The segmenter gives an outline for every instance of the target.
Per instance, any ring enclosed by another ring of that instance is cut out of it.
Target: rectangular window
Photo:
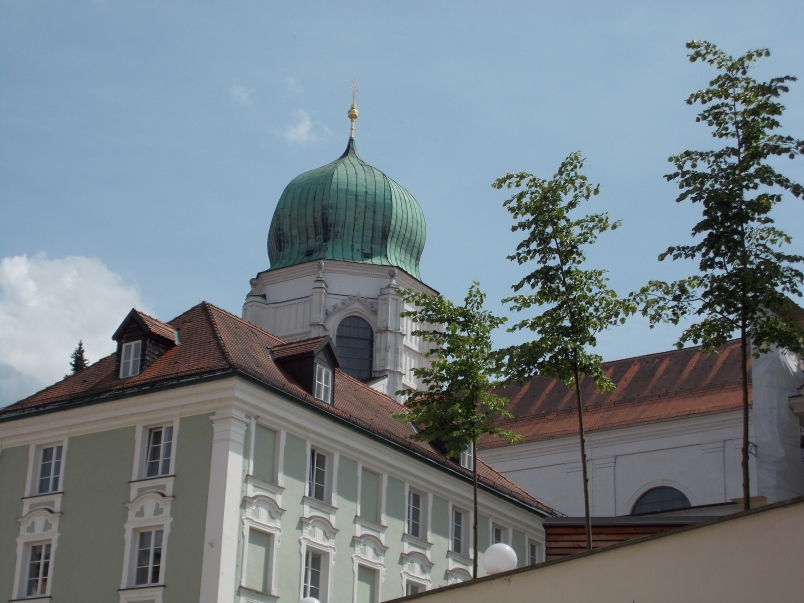
[[[247,588],[257,591],[268,593],[270,592],[270,567],[271,535],[261,531],[253,529],[249,529],[248,534],[248,541],[245,584]]]
[[[406,582],[406,596],[417,594],[423,590],[421,586],[417,584],[409,582]]]
[[[136,563],[135,586],[157,584],[160,582],[163,529],[146,531],[139,532]]]
[[[460,464],[464,469],[473,470],[473,457],[472,446],[471,442],[465,451],[461,453],[460,458]]]
[[[31,546],[28,567],[28,575],[26,587],[26,596],[38,596],[47,594],[49,572],[51,551],[51,543],[48,543]]]
[[[326,455],[316,450],[311,448],[310,455],[310,463],[308,479],[308,496],[317,500],[325,501],[326,483],[326,463],[327,459]]]
[[[538,553],[537,544],[533,542],[528,542],[528,565],[534,565],[538,563]]]
[[[357,603],[377,603],[377,571],[368,567],[362,565],[358,565],[357,588]]]
[[[320,600],[321,588],[322,560],[322,555],[318,553],[308,550],[305,559],[304,582],[303,597],[312,597]]]
[[[507,529],[498,525],[494,524],[492,527],[492,544],[501,543],[507,543]]]
[[[375,522],[380,522],[380,506],[379,502],[380,480],[380,475],[363,468],[361,474],[360,516]]]
[[[123,345],[120,369],[120,377],[123,378],[139,375],[140,371],[141,341],[126,343]]]
[[[463,554],[463,535],[464,513],[456,509],[453,509],[452,526],[452,551],[458,554]]]
[[[331,399],[331,392],[332,372],[331,370],[320,365],[316,364],[315,398],[326,403],[330,403]]]
[[[252,474],[257,478],[270,483],[275,483],[276,479],[276,453],[277,433],[257,423],[255,431],[254,453]]]
[[[170,471],[170,465],[172,446],[173,426],[167,426],[153,428],[148,430],[148,442],[146,462],[146,477],[154,477],[162,475],[168,475]]]
[[[407,532],[412,536],[419,538],[421,538],[421,501],[422,497],[419,493],[409,490],[408,501],[407,524]]]
[[[58,491],[59,486],[63,446],[59,445],[43,448],[41,451],[41,458],[38,485],[37,493],[40,494]]]

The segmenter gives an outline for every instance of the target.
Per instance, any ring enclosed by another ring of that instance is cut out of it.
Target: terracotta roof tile
[[[138,376],[125,379],[116,379],[114,354],[100,360],[86,369],[0,411],[0,419],[26,415],[26,411],[67,406],[68,404],[177,381],[185,378],[226,372],[243,374],[282,391],[318,409],[420,456],[467,476],[472,475],[431,445],[410,440],[415,431],[411,426],[391,417],[391,413],[405,410],[395,400],[350,377],[339,370],[335,370],[334,405],[329,405],[317,400],[285,373],[271,358],[270,348],[294,351],[314,349],[323,341],[320,337],[289,344],[283,340],[238,317],[208,303],[203,302],[165,324],[172,334],[174,328],[181,329],[181,343],[167,350]],[[479,460],[479,482],[504,495],[549,515],[556,515],[555,511],[517,486]]]
[[[175,338],[174,328],[162,322],[157,319],[146,314],[136,309],[135,311],[143,321],[147,325],[151,332],[169,340],[173,341]]]
[[[313,352],[324,339],[328,338],[325,336],[279,344],[272,348],[271,351],[275,359],[286,358]]]
[[[740,408],[741,401],[739,341],[730,341],[719,352],[707,355],[698,347],[688,348],[604,363],[604,371],[618,387],[613,393],[602,394],[587,377],[582,380],[581,390],[584,403],[584,420],[586,432],[590,432],[692,416],[724,412]],[[578,432],[575,392],[557,379],[537,376],[521,386],[514,384],[499,391],[512,401],[508,408],[517,418],[500,421],[501,425],[524,436],[527,442],[574,435]],[[492,448],[501,445],[498,441],[483,439],[481,448]]]

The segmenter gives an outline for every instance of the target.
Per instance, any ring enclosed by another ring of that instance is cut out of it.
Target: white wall
[[[588,465],[591,513],[596,516],[628,515],[639,496],[651,488],[664,485],[671,486],[683,492],[693,505],[721,503],[741,496],[740,450],[741,446],[741,412],[733,411],[728,413],[681,419],[587,434]],[[480,451],[480,457],[513,481],[554,508],[570,516],[583,516],[582,477],[578,436],[574,436]],[[756,475],[753,455],[751,461],[751,474]],[[752,494],[756,492],[756,479],[752,484]]]

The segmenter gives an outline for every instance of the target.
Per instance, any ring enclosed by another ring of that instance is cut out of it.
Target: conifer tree
[[[431,361],[428,365],[412,370],[422,384],[421,389],[397,391],[406,398],[407,412],[395,413],[395,417],[405,422],[412,422],[419,431],[411,439],[438,443],[444,447],[449,458],[459,459],[461,454],[471,450],[473,485],[473,577],[478,578],[478,564],[477,441],[485,434],[501,438],[510,443],[521,442],[521,437],[494,424],[495,417],[513,417],[505,408],[509,400],[493,393],[497,372],[491,337],[492,331],[506,322],[506,318],[497,317],[482,308],[486,296],[475,281],[469,290],[462,306],[454,304],[442,296],[404,290],[400,295],[416,309],[403,312],[401,316],[411,318],[418,327],[411,333],[434,346],[424,355]]]
[[[71,374],[74,375],[88,367],[89,363],[85,357],[85,352],[82,340],[80,340],[78,345],[71,355]]]
[[[515,220],[511,230],[524,232],[526,236],[509,258],[521,265],[535,263],[537,267],[512,287],[515,292],[527,291],[502,300],[517,312],[538,311],[536,316],[524,319],[512,326],[508,331],[529,330],[535,335],[535,340],[503,350],[501,359],[508,379],[523,382],[536,374],[558,378],[575,390],[579,425],[587,549],[592,547],[581,379],[587,375],[601,391],[611,391],[616,387],[601,369],[602,358],[591,351],[596,345],[598,333],[625,320],[636,308],[631,301],[621,299],[608,286],[604,270],[585,268],[585,248],[595,242],[599,233],[616,229],[620,223],[610,221],[608,214],[596,214],[574,217],[578,207],[599,192],[599,185],[593,187],[581,172],[585,162],[579,151],[565,158],[551,180],[545,180],[528,173],[508,174],[492,183],[494,188],[520,189],[503,204]]]
[[[699,273],[672,283],[651,280],[634,298],[642,305],[642,313],[650,318],[652,326],[661,320],[676,324],[689,315],[698,320],[683,331],[676,344],[680,349],[686,342],[700,343],[705,352],[716,352],[737,332],[740,342],[743,425],[742,438],[743,508],[750,509],[748,450],[748,354],[758,357],[776,344],[799,353],[804,347],[804,329],[793,317],[791,295],[800,297],[804,274],[797,267],[804,258],[781,251],[792,239],[776,227],[770,213],[786,192],[801,199],[804,187],[778,172],[779,159],[804,154],[804,141],[774,133],[785,108],[778,100],[796,78],[788,75],[760,82],[747,75],[758,60],[770,56],[769,50],[760,47],[734,59],[707,41],[687,42],[690,62],[703,61],[719,72],[705,89],[692,93],[685,102],[690,105],[699,103],[704,107],[695,120],[707,124],[718,141],[716,150],[685,151],[668,159],[677,169],[664,177],[677,183],[681,192],[675,201],[701,204],[702,218],[692,229],[693,244],[669,247],[658,259],[697,260]]]

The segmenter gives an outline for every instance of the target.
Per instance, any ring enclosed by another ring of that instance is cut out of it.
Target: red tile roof
[[[125,379],[116,379],[114,354],[100,360],[86,369],[0,411],[0,420],[8,420],[46,409],[60,409],[75,403],[92,400],[97,401],[116,394],[144,393],[150,387],[179,382],[191,376],[196,383],[198,377],[227,373],[244,375],[283,392],[321,412],[331,415],[394,445],[465,476],[472,473],[462,468],[432,445],[411,440],[415,430],[409,425],[389,416],[404,409],[395,400],[350,377],[339,370],[335,370],[334,405],[319,402],[273,362],[269,349],[287,349],[292,345],[244,320],[204,301],[165,324],[168,329],[181,329],[181,344],[170,348],[138,376]],[[555,511],[517,486],[479,460],[479,482],[501,494],[545,514],[554,516]],[[320,344],[322,337],[291,344],[300,349]]]
[[[604,371],[618,387],[610,394],[601,393],[588,378],[582,380],[581,390],[584,409],[584,425],[587,433],[692,416],[718,413],[739,409],[742,403],[740,380],[740,350],[738,341],[730,341],[719,352],[706,355],[699,346],[604,363]],[[508,408],[517,418],[498,422],[507,428],[524,436],[526,441],[536,441],[578,434],[577,407],[574,389],[567,388],[560,380],[536,376],[523,385],[510,385],[498,392],[512,400]],[[480,448],[492,448],[501,445],[498,440],[483,440]],[[751,399],[749,358],[749,404]]]
[[[271,349],[272,353],[275,359],[287,358],[310,353],[315,351],[318,346],[328,337],[326,336],[279,344]]]
[[[174,342],[175,338],[174,328],[162,322],[155,318],[148,315],[141,311],[135,310],[137,314],[147,326],[150,330],[153,333]]]

